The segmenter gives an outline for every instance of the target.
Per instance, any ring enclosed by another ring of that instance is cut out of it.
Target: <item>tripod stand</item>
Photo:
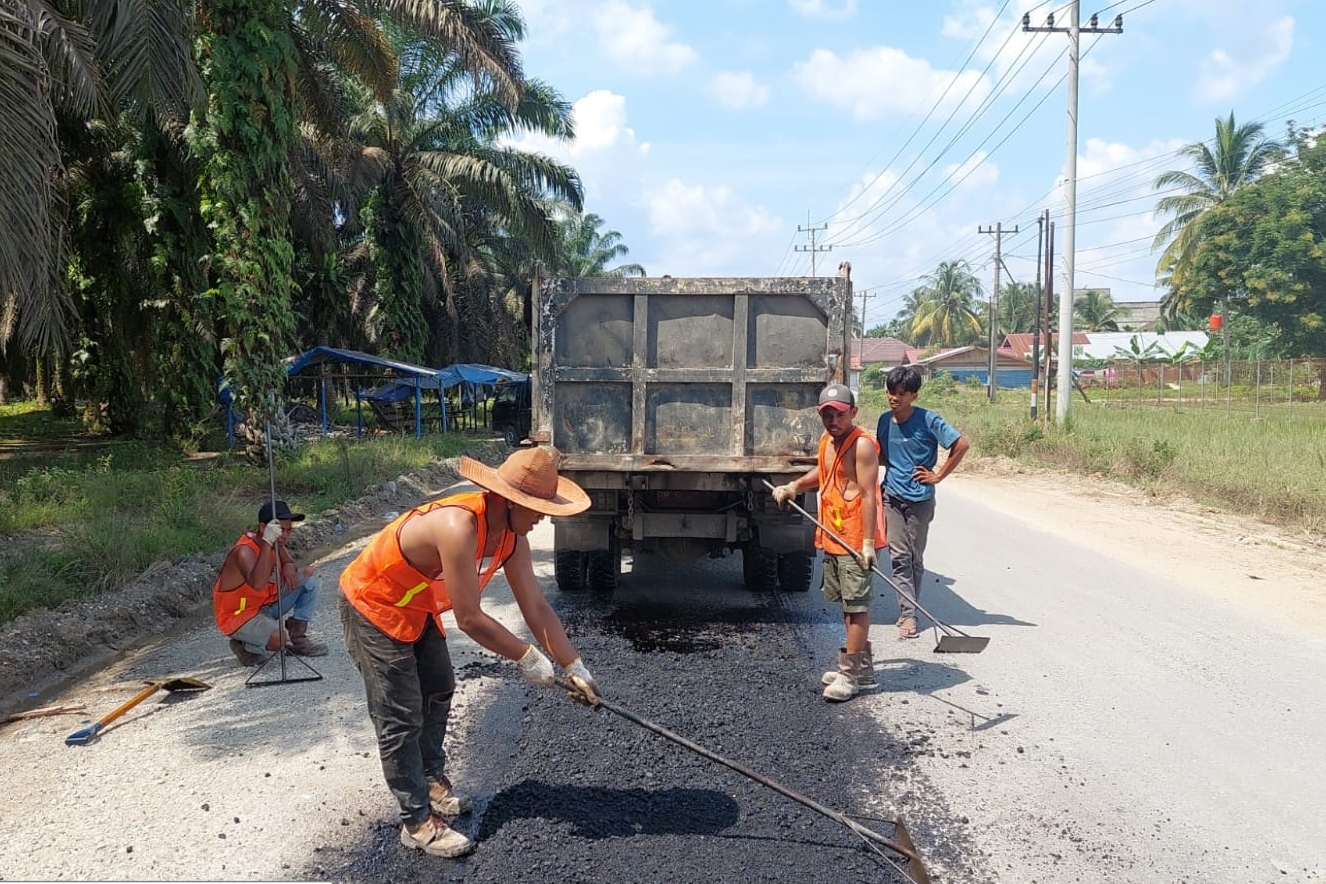
[[[290,675],[287,670],[287,643],[284,636],[285,627],[282,619],[285,615],[281,561],[279,549],[275,549],[275,581],[277,589],[277,628],[282,637],[277,652],[266,659],[252,672],[245,682],[245,687],[256,687],[322,680],[323,676],[300,656],[292,654],[290,656],[301,664],[309,674]],[[270,498],[273,518],[277,517],[274,471],[274,459],[271,441],[270,420],[265,424],[265,441],[267,452]],[[280,677],[263,679],[257,678],[260,674],[273,659],[279,660]]]

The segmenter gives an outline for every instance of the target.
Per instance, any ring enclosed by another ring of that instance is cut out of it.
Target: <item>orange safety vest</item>
[[[481,571],[487,540],[487,492],[468,492],[434,501],[407,512],[387,525],[344,570],[339,581],[342,592],[352,606],[382,632],[401,642],[414,642],[423,634],[429,615],[433,617],[439,630],[445,633],[440,613],[451,609],[452,604],[446,589],[445,578],[431,578],[418,571],[405,558],[400,548],[399,535],[405,521],[447,506],[468,510],[475,515],[479,527],[475,559],[481,591],[515,550],[516,535],[506,529],[488,568]]]
[[[219,574],[213,592],[213,604],[216,623],[223,634],[231,635],[258,613],[263,606],[277,600],[277,585],[274,580],[261,589],[243,583],[234,590],[225,591],[221,590],[221,578]],[[234,546],[247,545],[257,554],[261,552],[256,534],[245,532]]]
[[[861,427],[853,427],[839,448],[831,464],[828,460],[829,447],[832,437],[827,432],[822,435],[817,456],[817,466],[820,479],[819,501],[820,507],[820,520],[852,548],[848,549],[817,527],[815,545],[830,555],[849,555],[861,552],[864,536],[862,521],[863,495],[859,481],[850,482],[856,489],[856,495],[848,499],[849,482],[842,470],[842,459],[853,452],[857,440],[868,435]],[[873,489],[876,500],[876,520],[874,539],[876,548],[882,550],[887,544],[881,493],[876,485]]]

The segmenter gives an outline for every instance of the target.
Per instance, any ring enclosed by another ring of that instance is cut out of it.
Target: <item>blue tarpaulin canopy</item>
[[[422,434],[422,391],[437,392],[443,430],[447,430],[447,415],[444,392],[454,387],[466,385],[461,394],[461,402],[471,406],[480,397],[475,395],[475,388],[493,387],[504,381],[525,381],[528,374],[481,364],[456,364],[442,368],[419,366],[358,351],[320,345],[287,361],[287,375],[293,377],[312,367],[331,365],[349,365],[361,367],[364,378],[380,381],[370,389],[356,390],[356,401],[368,400],[382,404],[391,404],[414,399],[416,435]],[[324,388],[319,395],[324,434],[327,430],[326,395]],[[358,418],[362,430],[362,409]]]
[[[334,364],[354,364],[376,369],[378,374],[385,374],[387,370],[403,377],[429,378],[435,375],[438,369],[415,365],[369,354],[359,351],[322,346],[318,346],[291,360],[286,372],[290,376],[294,376],[310,366],[327,363]]]
[[[439,399],[439,408],[444,430],[446,426],[446,412],[441,402],[443,390],[461,381],[455,375],[444,370],[415,365],[358,351],[324,346],[318,346],[288,361],[287,375],[294,377],[310,367],[332,365],[352,365],[362,369],[365,377],[387,381],[368,391],[355,390],[357,402],[367,397],[378,402],[398,402],[411,397],[415,403],[415,436],[422,435],[422,408],[421,393],[425,390],[436,391]],[[325,383],[319,394],[324,435],[328,430]],[[362,433],[362,408],[358,408],[357,420]]]

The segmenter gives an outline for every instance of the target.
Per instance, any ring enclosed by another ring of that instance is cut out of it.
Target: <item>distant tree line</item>
[[[1167,194],[1157,201],[1157,213],[1169,219],[1155,237],[1157,285],[1164,291],[1159,331],[1206,329],[1211,314],[1223,314],[1229,326],[1231,358],[1276,358],[1326,355],[1326,147],[1316,133],[1298,129],[1291,121],[1285,143],[1269,140],[1260,124],[1237,124],[1233,114],[1217,121],[1214,141],[1189,144],[1179,154],[1191,160],[1191,169],[1165,172],[1156,179],[1154,188]],[[906,296],[902,310],[891,322],[868,330],[869,336],[892,336],[918,347],[952,347],[987,343],[992,321],[999,337],[1033,330],[1038,292],[1034,283],[1015,282],[1001,288],[994,318],[984,288],[964,260],[943,262]],[[1119,331],[1119,311],[1105,289],[1087,289],[1074,299],[1074,328],[1090,331]],[[1057,329],[1054,304],[1042,327]]]
[[[525,27],[513,0],[346,0],[336,3],[256,0],[28,0],[0,6],[0,330],[0,398],[28,388],[66,413],[80,400],[97,404],[96,419],[119,435],[185,438],[196,433],[213,408],[219,377],[227,377],[241,407],[259,415],[275,413],[287,355],[321,343],[432,365],[481,360],[518,368],[526,360],[530,281],[539,262],[551,273],[645,273],[639,265],[618,263],[628,250],[598,216],[582,213],[583,187],[574,168],[512,145],[529,133],[565,141],[574,137],[570,105],[551,87],[523,70],[517,48]]]

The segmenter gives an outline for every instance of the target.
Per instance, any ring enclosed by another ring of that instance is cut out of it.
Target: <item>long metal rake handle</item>
[[[871,570],[887,583],[892,589],[923,613],[941,630],[951,635],[957,635],[968,639],[973,637],[961,630],[942,621],[921,605],[919,601],[909,593],[902,589],[876,565],[872,565]],[[841,545],[845,548],[852,549],[841,537],[800,506],[793,500],[789,499],[787,503]],[[767,479],[762,479],[764,485],[772,492],[776,487]]]
[[[821,814],[846,826],[863,838],[888,848],[906,859],[908,877],[916,884],[929,884],[930,879],[914,846],[901,820],[894,821],[896,829],[906,842],[891,839],[860,824],[842,812],[833,810],[794,790],[768,778],[735,761],[718,754],[662,726],[600,697],[595,705],[680,745],[697,754],[737,772]],[[558,678],[556,684],[574,695],[579,694],[578,689],[566,679]]]

